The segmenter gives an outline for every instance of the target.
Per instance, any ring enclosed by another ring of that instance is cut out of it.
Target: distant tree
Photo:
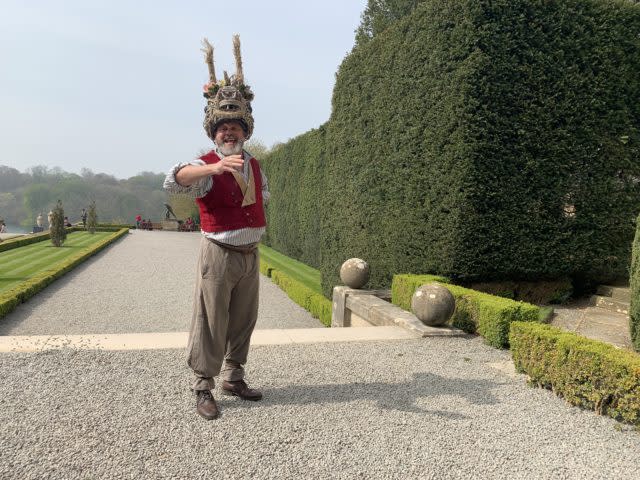
[[[51,188],[47,185],[42,183],[37,183],[28,186],[25,190],[23,196],[23,203],[29,217],[35,218],[39,212],[49,209],[49,206],[55,197],[52,194]]]
[[[90,234],[95,233],[98,220],[97,216],[95,200],[92,200],[89,206],[87,217],[87,222],[86,227]]]
[[[61,200],[58,200],[56,205],[53,210],[53,214],[51,223],[50,236],[52,244],[56,247],[61,247],[66,239],[66,232],[64,222],[64,211]]]

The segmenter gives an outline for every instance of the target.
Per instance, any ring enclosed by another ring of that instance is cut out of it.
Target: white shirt
[[[207,195],[213,187],[213,180],[211,176],[206,176],[189,186],[183,186],[176,182],[175,176],[179,170],[188,165],[207,165],[202,159],[196,159],[190,162],[175,164],[165,177],[163,188],[171,193],[188,195],[194,198],[201,198]],[[265,231],[267,227],[246,227],[241,229],[218,232],[208,232],[201,230],[203,235],[219,242],[235,246],[240,246],[258,243]],[[268,189],[267,179],[261,168],[260,170],[262,185],[262,195],[264,204],[267,204],[270,195]],[[246,181],[248,181],[251,155],[247,152],[243,150],[243,154],[244,162],[242,174]],[[213,150],[220,159],[224,159],[224,156],[217,147]]]

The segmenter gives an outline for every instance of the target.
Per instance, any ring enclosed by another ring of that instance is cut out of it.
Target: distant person
[[[64,219],[64,223],[65,227],[71,227],[72,225],[69,220],[68,217],[65,216]]]
[[[51,210],[48,214],[47,218],[48,220],[48,228],[51,229],[53,216],[53,212]]]
[[[39,213],[37,217],[36,222],[37,227],[41,228],[42,230],[43,224],[43,217],[42,213]]]
[[[6,226],[4,222],[1,222],[0,225],[0,233],[6,233],[7,231],[7,230]]]
[[[141,215],[138,214],[135,218],[136,226],[137,229],[140,228],[141,223],[142,219]]]
[[[251,336],[257,319],[259,282],[259,256],[257,246],[267,227],[263,205],[269,197],[266,179],[257,160],[243,149],[244,142],[252,135],[254,123],[251,106],[253,94],[244,81],[241,65],[239,38],[235,35],[233,41],[237,68],[236,74],[224,83],[218,83],[215,77],[213,59],[213,47],[205,40],[205,59],[209,69],[210,81],[205,87],[206,106],[204,124],[205,131],[214,144],[214,149],[196,160],[175,165],[165,179],[164,188],[171,193],[188,194],[195,198],[199,206],[202,235],[197,271],[195,300],[187,352],[187,362],[196,376],[192,388],[196,395],[196,412],[207,420],[219,417],[219,410],[211,391],[214,387],[214,377],[220,376],[223,393],[254,401],[262,400],[262,392],[249,387],[244,379],[244,365],[247,360]]]
[[[87,212],[85,208],[83,208],[81,214],[81,218],[83,225],[83,227],[86,227],[87,216]]]

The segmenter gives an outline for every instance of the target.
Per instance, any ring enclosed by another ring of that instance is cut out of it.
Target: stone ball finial
[[[412,297],[411,308],[416,317],[421,320],[424,324],[431,326],[439,326],[444,324],[450,319],[454,312],[455,308],[455,299],[448,289],[436,283],[432,283],[422,285],[418,287]]]
[[[369,265],[364,260],[357,258],[352,258],[345,261],[342,265],[340,271],[340,277],[343,283],[349,287],[355,289],[360,289],[368,282],[370,271]]]

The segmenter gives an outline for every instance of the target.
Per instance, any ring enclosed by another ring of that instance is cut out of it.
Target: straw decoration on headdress
[[[204,38],[202,43],[204,48],[200,49],[205,53],[205,61],[207,64],[209,72],[210,82],[214,84],[217,83],[213,59],[214,50],[212,45],[209,42],[207,38]]]
[[[236,65],[236,80],[240,85],[244,84],[244,78],[242,66],[242,62],[240,46],[240,42],[239,35],[235,34],[233,37],[233,48]]]
[[[206,38],[202,41],[203,46],[202,50],[205,54],[205,61],[208,67],[210,81],[204,85],[203,93],[208,102],[205,111],[204,128],[209,136],[214,139],[216,127],[223,121],[238,120],[243,126],[247,140],[253,132],[254,122],[251,105],[254,95],[249,86],[245,84],[241,54],[239,34],[233,37],[233,52],[235,59],[236,73],[230,76],[227,71],[223,71],[223,79],[218,81],[215,74],[213,55],[214,51],[213,47]]]

